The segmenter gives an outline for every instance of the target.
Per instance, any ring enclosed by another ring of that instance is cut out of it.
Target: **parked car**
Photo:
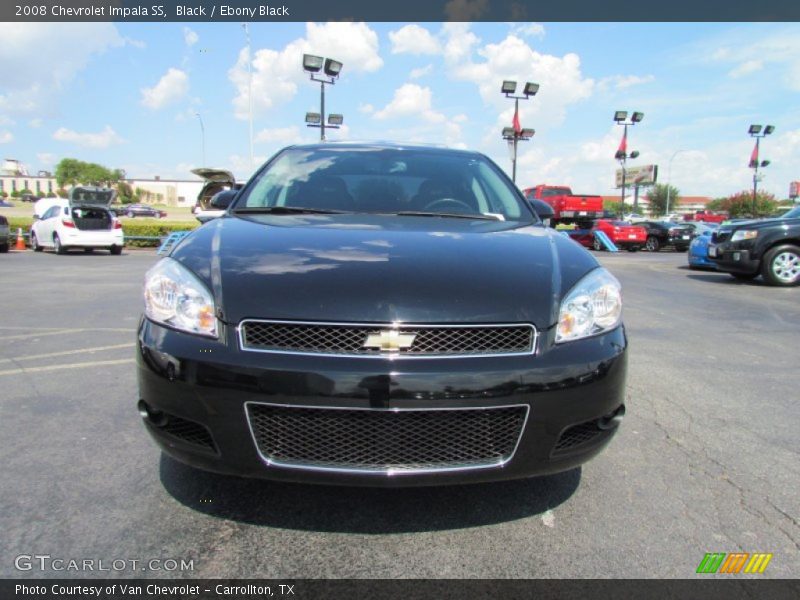
[[[199,168],[191,171],[194,174],[204,179],[205,183],[198,196],[193,212],[196,218],[202,223],[220,217],[226,211],[213,208],[210,205],[212,198],[219,192],[238,188],[233,174],[229,171],[221,169],[209,168]]]
[[[0,253],[4,253],[8,252],[10,244],[10,236],[8,220],[4,215],[0,215]]]
[[[634,253],[644,246],[647,238],[647,230],[643,227],[619,220],[597,219],[589,231],[579,231],[569,236],[583,245],[598,251],[606,249],[599,236],[594,234],[598,231],[603,232],[618,247]]]
[[[684,221],[683,215],[680,213],[675,213],[673,212],[663,216],[660,220],[667,222],[680,223]]]
[[[27,202],[34,203],[41,199],[41,196],[39,196],[32,194],[23,194],[19,197],[22,202]]]
[[[8,201],[2,198],[0,198],[0,207],[6,208],[7,207],[14,207],[14,203]]]
[[[630,223],[638,223],[643,222],[648,220],[646,217],[638,213],[630,213],[623,215],[623,221],[626,221]]]
[[[727,272],[739,279],[749,280],[761,276],[766,284],[777,286],[792,286],[800,284],[800,207],[795,207],[777,219],[764,219],[725,224],[712,234],[711,241],[708,250],[708,256],[715,264],[718,270]]]
[[[684,221],[703,221],[707,222],[720,223],[729,218],[728,213],[703,210],[699,210],[692,214],[687,214],[683,216]]]
[[[566,224],[588,222],[603,215],[603,201],[601,196],[590,194],[573,194],[571,188],[566,186],[538,185],[523,190],[523,194],[529,201],[533,199],[541,200],[550,205],[555,213],[551,222]]]
[[[33,216],[41,218],[49,208],[58,204],[65,199],[59,198],[53,198],[45,197],[38,200],[34,203],[33,210]]]
[[[195,467],[252,477],[393,487],[511,479],[567,470],[592,458],[610,441],[624,415],[627,338],[621,319],[622,301],[620,283],[590,253],[541,222],[554,214],[546,205],[538,217],[502,169],[480,153],[429,146],[340,143],[293,146],[279,152],[238,192],[230,189],[215,197],[217,207],[229,206],[224,215],[191,232],[145,274],[144,313],[137,335],[138,410],[148,431],[165,452]]]
[[[129,218],[142,217],[148,217],[163,218],[167,216],[167,212],[156,208],[146,204],[130,204],[126,205],[122,205],[111,208],[117,216],[125,216]]]
[[[716,269],[716,264],[708,258],[708,247],[710,243],[711,237],[714,230],[709,228],[699,232],[692,240],[689,247],[687,255],[688,264],[690,269]]]
[[[676,224],[659,221],[646,221],[639,224],[647,229],[647,236],[645,244],[645,248],[650,251],[655,252],[665,247],[670,246],[680,253],[687,250],[694,234],[692,228],[684,224]]]
[[[35,215],[30,235],[30,244],[36,252],[50,247],[58,254],[63,254],[74,248],[81,248],[87,252],[97,249],[108,249],[111,254],[120,255],[124,244],[124,237],[121,223],[108,208],[115,195],[113,189],[82,186],[71,189],[67,200],[61,199],[47,210],[41,218]]]

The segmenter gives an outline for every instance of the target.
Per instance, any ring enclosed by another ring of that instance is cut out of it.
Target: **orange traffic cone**
[[[26,250],[26,244],[23,237],[21,228],[18,228],[18,235],[15,247],[15,250]]]

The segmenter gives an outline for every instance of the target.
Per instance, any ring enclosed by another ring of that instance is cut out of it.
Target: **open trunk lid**
[[[236,183],[235,176],[229,171],[221,169],[211,168],[197,168],[190,171],[194,174],[204,179],[205,183],[197,199],[198,203],[203,212],[212,210],[209,205],[213,196],[220,191],[234,187]],[[213,217],[219,216],[225,211],[216,211],[220,214],[212,214]]]
[[[70,208],[95,207],[108,208],[116,196],[116,191],[109,188],[105,188],[89,186],[76,186],[71,189],[68,196]]]

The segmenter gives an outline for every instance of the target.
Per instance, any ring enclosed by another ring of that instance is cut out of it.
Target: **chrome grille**
[[[535,350],[536,332],[532,325],[475,325],[453,326],[421,325],[375,325],[245,320],[239,326],[240,343],[243,350],[307,354],[372,356],[441,357],[529,354]],[[365,347],[368,336],[396,330],[401,335],[411,334],[415,336],[411,347],[389,352],[373,347]]]
[[[527,405],[520,405],[471,409],[349,409],[289,406],[255,403],[248,403],[246,408],[253,437],[260,455],[267,463],[286,467],[319,470],[350,471],[383,474],[480,468],[499,466],[511,459],[523,430],[528,410]]]

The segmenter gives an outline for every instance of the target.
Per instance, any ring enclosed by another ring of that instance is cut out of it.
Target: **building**
[[[670,206],[670,212],[676,212],[682,214],[689,214],[701,210],[705,210],[708,203],[711,202],[712,198],[703,196],[680,196],[678,202],[677,206]],[[649,201],[646,195],[640,195],[638,199],[638,211],[645,215],[649,213]],[[604,205],[614,204],[618,204],[620,200],[620,195],[613,196],[603,196]],[[630,195],[626,197],[626,203],[632,207],[633,203],[633,196]]]

